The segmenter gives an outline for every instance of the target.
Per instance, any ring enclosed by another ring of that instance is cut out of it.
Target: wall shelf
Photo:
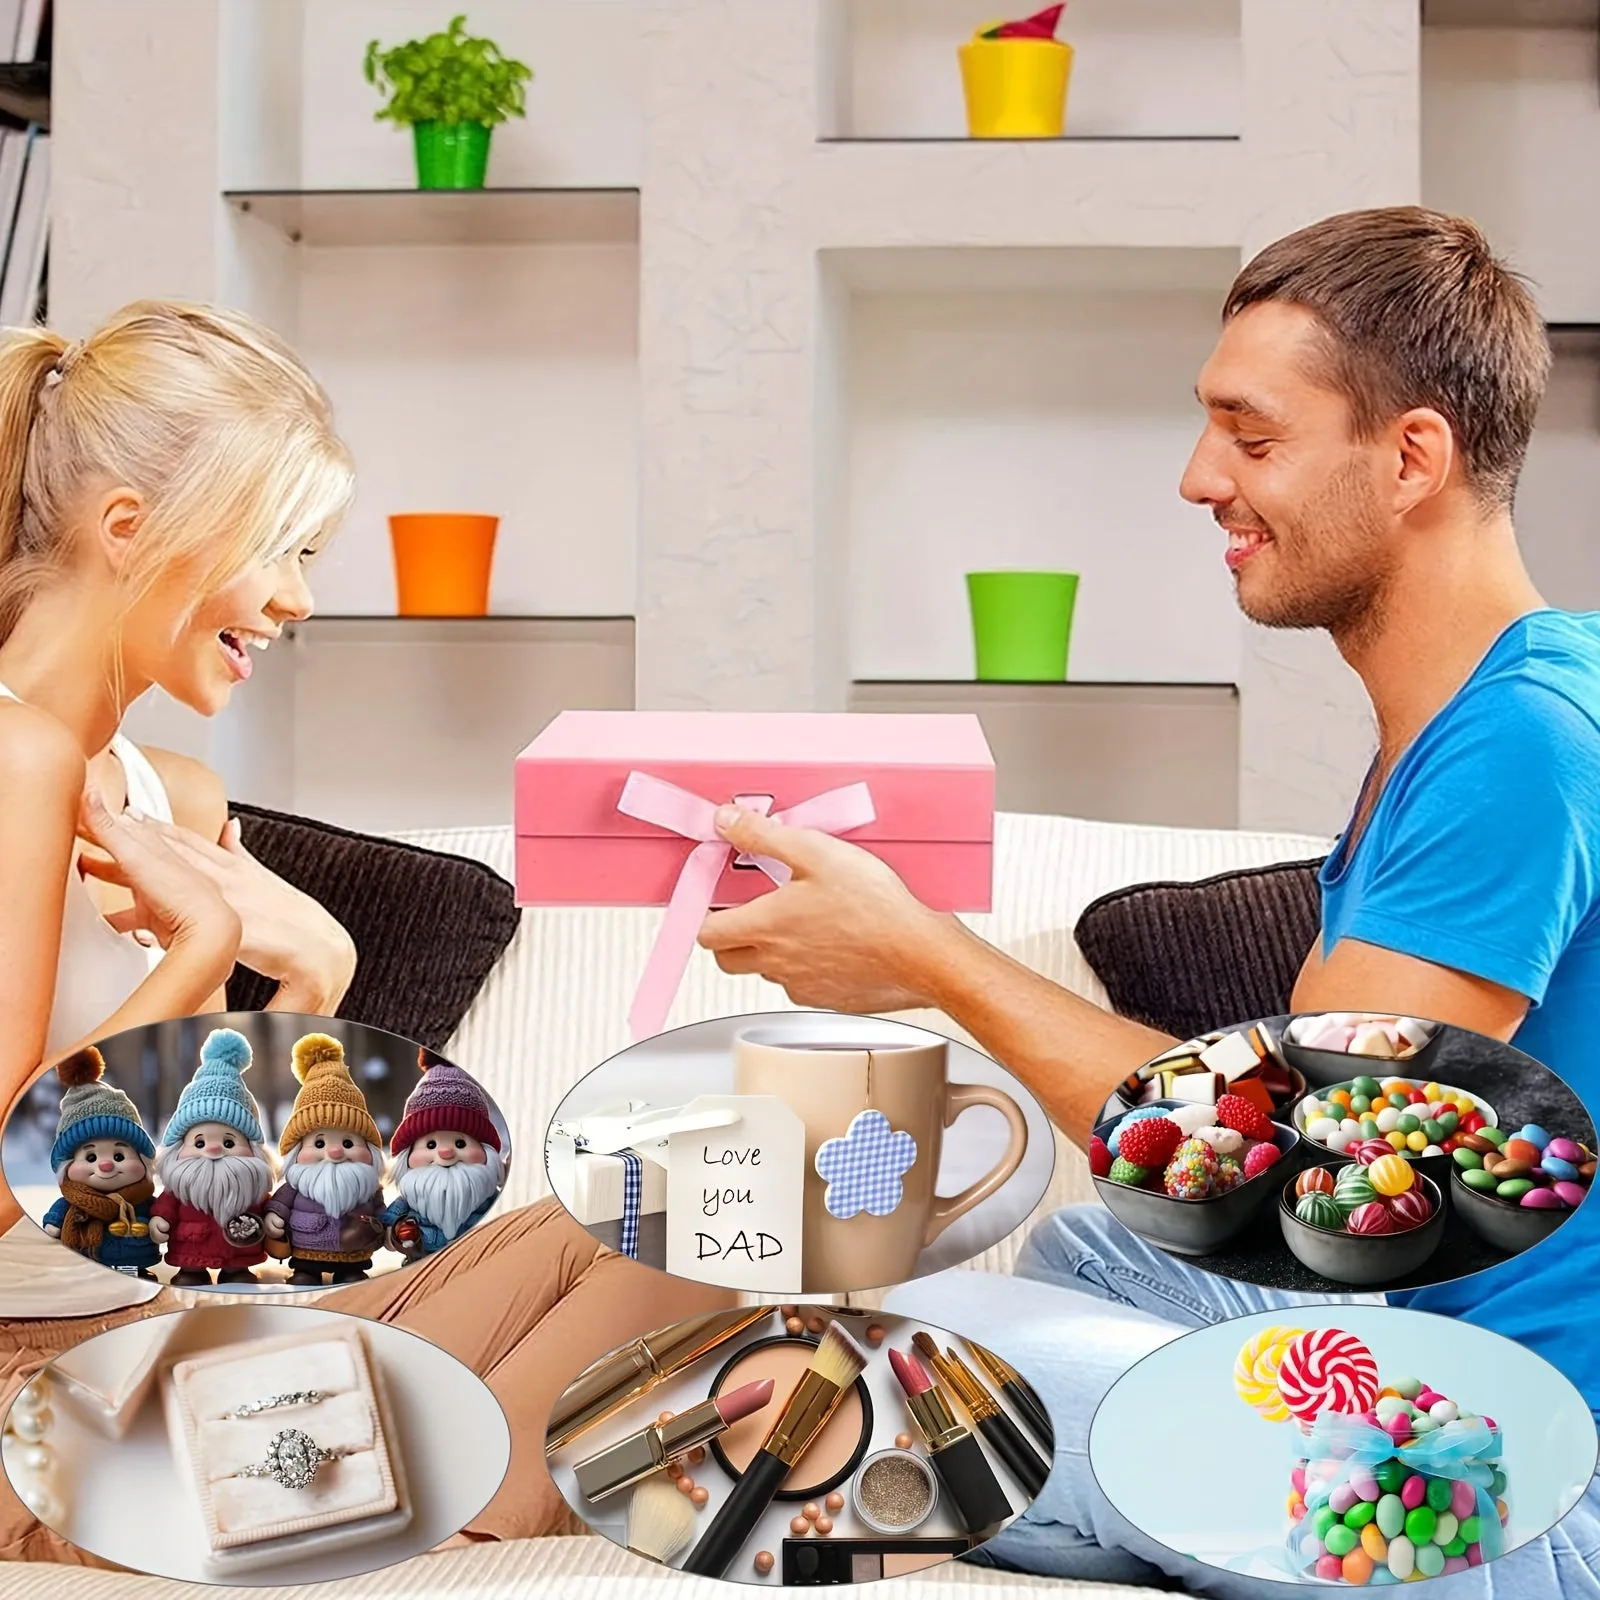
[[[267,223],[295,243],[315,247],[431,246],[435,245],[636,244],[639,234],[639,190],[620,188],[489,188],[473,191],[426,191],[411,189],[229,190],[223,195],[231,210]]]

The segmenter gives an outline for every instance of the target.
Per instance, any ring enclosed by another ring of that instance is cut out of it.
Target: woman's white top
[[[76,869],[75,861],[65,888],[65,907],[55,992],[46,1038],[46,1054],[54,1053],[94,1033],[140,985],[163,955],[159,947],[147,949],[128,935],[117,932],[103,918],[89,888]],[[173,820],[170,802],[162,781],[147,757],[129,740],[118,733],[109,747],[125,774],[128,808],[169,823]],[[0,683],[0,698],[19,698]]]
[[[163,956],[159,947],[148,949],[108,925],[76,868],[76,852],[65,890],[65,905],[56,985],[47,1032],[46,1052],[50,1055],[93,1033],[124,1004]],[[160,1287],[100,1267],[46,1237],[27,1218],[0,1238],[0,1317],[67,1317],[103,1313],[149,1299]],[[128,808],[169,823],[174,821],[169,798],[156,769],[138,747],[119,733],[109,747],[124,771]],[[19,698],[0,683],[0,698]]]

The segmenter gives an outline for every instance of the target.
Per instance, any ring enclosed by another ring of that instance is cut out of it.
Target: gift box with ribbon
[[[846,838],[884,859],[923,903],[942,911],[987,911],[991,904],[994,779],[992,756],[976,716],[930,714],[595,712],[572,711],[559,714],[516,760],[516,893],[520,904],[667,906],[667,913],[628,1020],[635,1040],[661,1031],[707,910],[748,902],[790,875],[779,861],[737,856],[714,830],[715,810],[729,803]]]

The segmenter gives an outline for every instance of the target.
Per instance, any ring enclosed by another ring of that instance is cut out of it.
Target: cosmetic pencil
[[[1020,1429],[952,1348],[942,1356],[930,1334],[920,1331],[913,1338],[914,1347],[969,1415],[996,1455],[1026,1492],[1030,1501],[1039,1495],[1049,1474],[1050,1464],[1035,1451]]]
[[[683,1321],[634,1341],[593,1364],[569,1386],[552,1407],[545,1447],[549,1455],[667,1378],[772,1313],[772,1305],[763,1306],[713,1313]]]
[[[695,1575],[721,1577],[747,1541],[791,1470],[818,1435],[865,1367],[867,1354],[836,1322],[823,1334],[808,1368],[795,1386],[765,1440],[681,1568]]]
[[[929,1459],[968,1534],[983,1535],[1010,1516],[1012,1508],[973,1433],[957,1420],[942,1390],[915,1355],[890,1349],[889,1362],[906,1396],[907,1406],[927,1446]]]
[[[968,1349],[986,1374],[1011,1400],[1025,1425],[1048,1454],[1054,1453],[1054,1436],[1047,1410],[1037,1394],[1015,1369],[997,1355],[971,1340],[967,1340]]]
[[[670,1459],[704,1443],[768,1404],[775,1384],[769,1378],[747,1384],[723,1396],[700,1403],[662,1423],[654,1423],[577,1464],[573,1469],[578,1489],[588,1502],[599,1501],[665,1468]]]

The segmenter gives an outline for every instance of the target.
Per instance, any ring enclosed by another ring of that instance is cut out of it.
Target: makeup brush
[[[700,1576],[721,1577],[755,1529],[788,1474],[821,1431],[866,1365],[867,1355],[838,1323],[832,1323],[823,1334],[811,1361],[756,1454],[681,1569]]]
[[[927,1446],[928,1456],[967,1533],[982,1536],[1011,1515],[1011,1506],[973,1433],[957,1420],[947,1398],[916,1356],[890,1349],[889,1362],[906,1396],[907,1406]]]
[[[635,1490],[629,1504],[626,1526],[626,1544],[630,1551],[664,1564],[676,1558],[690,1544],[697,1513],[689,1497],[678,1490],[673,1481],[663,1475],[645,1479]]]
[[[1016,1425],[952,1348],[941,1355],[932,1337],[923,1330],[913,1336],[913,1344],[966,1411],[998,1457],[1029,1496],[1030,1501],[1039,1495],[1049,1474],[1049,1463],[1039,1456]]]
[[[578,1489],[588,1502],[599,1501],[663,1469],[671,1459],[709,1440],[769,1404],[774,1386],[773,1379],[754,1381],[716,1399],[707,1400],[663,1422],[652,1423],[636,1433],[576,1464],[573,1470]]]
[[[1054,1455],[1053,1429],[1046,1409],[1039,1397],[1014,1368],[993,1352],[967,1339],[968,1349],[984,1372],[1011,1400],[1024,1424],[1047,1453]]]

